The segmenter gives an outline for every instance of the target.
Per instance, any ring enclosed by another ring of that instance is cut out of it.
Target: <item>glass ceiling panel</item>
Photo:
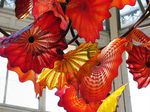
[[[4,97],[5,85],[6,79],[7,65],[7,59],[5,58],[0,57],[0,61],[1,59],[0,64],[0,86],[1,84],[0,89],[0,103],[3,103]]]
[[[36,95],[35,95],[33,83],[30,81],[24,82],[26,83],[21,83],[18,78],[18,76],[15,72],[9,71],[8,84],[7,93],[6,100],[6,104],[14,105],[19,106],[25,107],[29,108],[38,109],[38,98],[36,98]]]
[[[57,89],[50,90],[46,89],[46,111],[51,112],[66,112],[63,107],[59,107],[58,105],[59,99],[59,97],[55,95],[55,91],[56,93]]]
[[[15,0],[5,0],[4,4],[4,8],[14,9],[15,7]]]
[[[150,97],[150,94],[149,96],[150,90],[150,84],[148,87],[140,89],[137,88],[137,82],[133,81],[133,78],[132,73],[131,75],[128,71],[129,76],[129,80],[130,84],[129,82],[130,90],[131,102],[132,108],[132,112],[143,112],[141,111],[146,112],[150,112],[150,108],[149,103],[150,105],[150,99],[149,101]]]
[[[137,1],[135,6],[126,6],[121,10],[120,11],[120,16],[121,28],[125,28],[135,23],[142,14],[142,12],[138,3]],[[142,3],[145,8],[147,7],[147,5],[146,0],[141,0]]]

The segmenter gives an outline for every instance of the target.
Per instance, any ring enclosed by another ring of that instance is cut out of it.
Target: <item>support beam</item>
[[[4,5],[4,1],[6,0],[1,0],[0,5],[0,7],[3,7]]]
[[[6,74],[5,84],[4,97],[3,102],[5,105],[6,101],[7,93],[8,83],[8,79],[9,71],[7,69]]]
[[[43,96],[39,98],[39,112],[45,112],[46,110],[46,89],[44,89],[42,95]]]
[[[141,1],[142,0],[137,0],[138,3],[143,14],[145,11],[145,9]]]

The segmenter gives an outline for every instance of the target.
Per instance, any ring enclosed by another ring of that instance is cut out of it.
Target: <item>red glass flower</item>
[[[64,31],[60,28],[61,20],[60,18],[56,17],[52,11],[50,11],[46,13],[43,16],[38,19],[32,24],[18,32],[3,40],[2,43],[2,47],[0,50],[1,51],[0,54],[2,56],[7,57],[11,67],[20,67],[21,70],[25,73],[32,69],[34,71],[39,74],[44,67],[49,68],[53,68],[54,64],[55,61],[63,58],[62,50],[66,48],[66,44],[63,40],[64,38]]]
[[[98,37],[99,39],[99,31],[103,29],[103,20],[109,17],[110,16],[109,9],[111,1],[111,0],[78,0],[71,0],[67,6],[67,14],[70,18],[72,22],[73,27],[78,31],[79,36],[83,38],[87,41],[91,41],[94,42]]]
[[[35,19],[35,20],[43,14],[48,11],[53,11],[55,16],[61,18],[62,20],[61,24],[60,25],[61,28],[65,30],[67,28],[68,22],[68,17],[64,14],[59,2],[57,1],[59,0],[22,0],[20,3],[20,0],[16,0],[16,7],[15,9],[16,17],[20,19],[23,19],[28,16],[31,10],[32,10],[32,13]]]
[[[82,65],[76,75],[77,78],[79,83],[80,83],[85,76],[91,76],[91,71],[94,66],[99,64],[99,62],[97,58],[98,54],[99,56],[100,51],[98,51],[93,57],[89,59],[86,63]]]
[[[53,11],[55,16],[60,18],[62,19],[62,23],[60,25],[62,29],[66,29],[68,24],[68,17],[64,14],[59,2],[56,0],[33,0],[33,6],[32,13],[35,19],[36,19],[40,16],[46,12],[51,10],[52,11]]]
[[[138,88],[142,88],[147,86],[150,82],[150,52],[147,48],[140,46],[133,46],[132,50],[128,52],[129,56],[127,61],[128,67],[131,73],[133,74],[134,80],[138,82]]]
[[[90,76],[86,76],[82,79],[80,87],[81,96],[88,102],[94,102],[104,100],[110,91],[111,91],[112,87],[112,82],[114,79],[114,78],[118,76],[118,68],[122,62],[122,55],[125,50],[125,44],[127,41],[126,39],[122,39],[118,38],[114,40],[108,45],[108,46],[104,48],[98,56],[99,65],[95,65],[88,68],[91,68],[86,70],[88,74],[90,70],[91,75]]]
[[[15,3],[16,4],[15,11],[16,17],[19,19],[23,19],[28,16],[32,8],[32,0],[16,0]]]
[[[52,8],[52,4],[53,0],[33,0],[33,6],[32,13],[35,19],[36,19],[44,13],[48,11]]]
[[[141,45],[149,49],[150,49],[149,45],[150,47],[150,37],[149,37],[139,29],[135,29],[137,28],[134,29],[128,34],[126,38],[129,40],[128,46],[130,51],[131,49],[132,51],[132,47],[134,42],[138,42],[139,44],[140,45]]]
[[[116,7],[120,9],[122,9],[125,5],[129,5],[134,6],[136,2],[136,0],[112,0],[112,4],[111,5],[112,7]]]
[[[65,110],[66,108],[67,112],[96,112],[98,108],[98,106],[99,106],[101,102],[93,103],[95,102],[89,103],[85,102],[84,99],[80,98],[77,94],[78,94],[76,90],[73,86],[68,86],[70,87],[66,90],[65,94],[60,97],[60,100],[58,105],[64,107]]]
[[[60,5],[57,1],[58,0],[43,0],[45,1],[41,0],[33,0],[33,6],[32,13],[35,18],[36,19],[44,13],[50,10],[54,10],[52,11],[58,10],[56,11],[60,13],[59,14],[63,15],[63,12]]]

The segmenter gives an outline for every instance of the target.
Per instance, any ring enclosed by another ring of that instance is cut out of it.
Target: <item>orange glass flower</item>
[[[98,37],[99,39],[99,30],[100,32],[103,28],[103,20],[108,18],[109,17],[110,17],[109,9],[111,1],[111,0],[78,0],[71,0],[67,6],[67,14],[70,18],[72,22],[73,28],[75,28],[77,31],[80,37],[84,38],[86,41],[90,41],[94,42]]]
[[[43,68],[53,68],[54,64],[55,61],[63,58],[62,50],[66,48],[66,43],[63,41],[64,37],[64,31],[60,28],[61,20],[60,18],[56,17],[52,11],[46,12],[43,16],[38,19],[32,24],[28,26],[20,31],[3,40],[2,43],[0,51],[1,51],[0,54],[2,56],[7,57],[11,67],[20,67],[21,71],[25,73],[32,69],[34,71],[37,73],[40,73]]]
[[[150,37],[149,37],[139,29],[135,29],[137,28],[134,29],[128,34],[126,38],[129,40],[129,45],[127,46],[131,49],[128,50],[132,50],[132,47],[134,42],[138,42],[139,44],[140,45],[145,47],[149,49],[150,49]]]
[[[77,77],[79,84],[85,76],[92,76],[91,75],[91,71],[93,67],[99,64],[99,61],[97,57],[99,55],[100,51],[98,52],[91,58],[83,65],[82,65],[77,73],[76,77]],[[85,75],[85,74],[86,74],[87,75]]]
[[[135,29],[137,28],[133,29],[127,36],[127,39],[136,41],[141,43],[144,44],[150,41],[150,38],[139,29]]]
[[[94,66],[91,64],[92,65],[90,69],[83,69],[87,71],[87,73],[91,73],[90,76],[86,76],[82,79],[80,87],[80,92],[82,97],[88,102],[95,102],[99,101],[104,100],[110,91],[111,91],[112,87],[112,82],[114,79],[114,78],[118,76],[118,68],[122,62],[122,55],[125,50],[125,44],[127,41],[126,39],[122,39],[118,38],[114,40],[113,40],[108,46],[104,48],[98,56],[98,58],[99,64],[94,65]]]
[[[112,0],[111,7],[116,7],[120,9],[122,9],[125,5],[129,5],[134,6],[136,2],[136,0]]]
[[[76,79],[77,72],[84,63],[90,59],[88,58],[90,58],[97,53],[98,49],[96,44],[92,43],[88,42],[90,43],[85,43],[80,45],[77,49],[71,51],[63,55],[65,57],[62,60],[55,62],[55,65],[53,69],[49,69],[47,68],[39,75],[38,82],[41,85],[48,85],[46,86],[50,89],[57,88],[63,88],[66,84],[71,83],[76,83],[74,79]],[[83,74],[86,75],[88,74]]]
[[[58,105],[64,107],[65,110],[66,108],[67,112],[96,112],[98,108],[98,106],[99,106],[101,102],[97,103],[99,102],[95,103],[87,103],[84,101],[85,100],[76,95],[78,94],[77,92],[73,86],[68,86],[70,87],[66,90],[65,94],[60,97],[60,100]]]
[[[131,73],[133,74],[134,80],[138,82],[138,88],[142,88],[147,86],[150,82],[150,50],[147,49],[147,48],[140,46],[133,46],[132,50],[128,52],[129,56],[127,61],[128,67]]]

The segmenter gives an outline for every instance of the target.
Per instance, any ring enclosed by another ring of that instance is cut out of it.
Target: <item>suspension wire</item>
[[[75,42],[79,47],[80,43],[77,39],[79,37],[78,34],[76,36],[73,28],[71,25],[70,32],[71,30],[71,34],[73,38],[69,43],[70,43],[70,44],[75,41]]]

